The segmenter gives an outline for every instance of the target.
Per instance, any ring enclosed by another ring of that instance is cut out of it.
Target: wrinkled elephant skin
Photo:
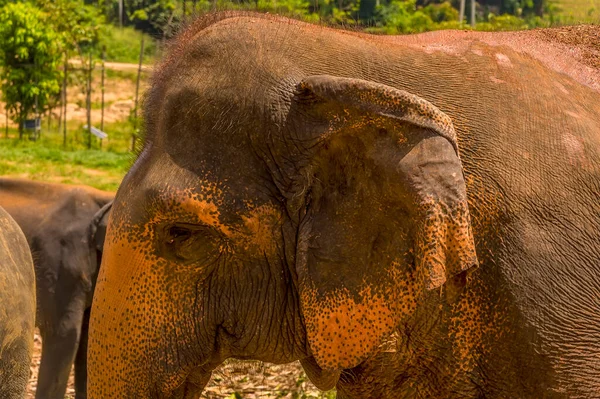
[[[31,254],[25,237],[15,221],[0,206],[0,398],[7,399],[20,399],[24,397],[30,373],[30,366],[33,349],[33,339],[35,315],[35,277]]]
[[[257,14],[223,13],[202,17],[180,36],[156,71],[145,102],[146,137],[143,150],[118,191],[109,220],[103,260],[90,323],[89,388],[90,398],[190,398],[199,395],[215,367],[229,357],[281,363],[300,360],[310,378],[321,389],[337,388],[339,399],[451,398],[600,398],[600,320],[598,267],[600,256],[600,72],[586,56],[591,50],[568,51],[562,41],[575,34],[598,35],[598,26],[575,30],[502,33],[442,32],[412,36],[376,37]]]

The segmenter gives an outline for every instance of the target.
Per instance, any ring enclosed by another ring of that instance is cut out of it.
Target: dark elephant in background
[[[299,359],[313,382],[322,389],[336,387],[340,399],[456,398],[599,398],[600,388],[600,73],[588,56],[600,27],[501,33],[443,32],[412,36],[379,37],[316,26],[279,17],[254,14],[226,13],[203,17],[181,35],[156,71],[145,102],[146,139],[143,151],[119,188],[111,213],[90,324],[89,393],[91,398],[192,398],[200,394],[215,367],[229,357],[283,363]],[[560,40],[580,46],[574,52]]]
[[[31,254],[25,237],[16,222],[0,206],[0,399],[22,399],[25,394],[30,372],[30,366],[33,348],[33,340],[35,316],[35,277]]]
[[[83,186],[74,186],[0,177],[0,203],[19,225],[27,238],[33,256],[37,285],[37,315],[36,322],[42,337],[42,355],[35,398],[42,399],[63,399],[71,367],[75,362],[75,386],[77,399],[86,398],[86,383],[87,377],[86,360],[88,325],[93,292],[98,272],[108,210],[115,194]]]

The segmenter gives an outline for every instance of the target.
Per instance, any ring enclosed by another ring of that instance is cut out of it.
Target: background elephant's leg
[[[62,333],[56,331],[52,334],[42,334],[42,355],[38,378],[38,383],[36,391],[36,399],[63,399],[65,394],[71,367],[73,363],[79,343],[80,326],[74,327]]]
[[[89,321],[91,308],[87,308],[84,313],[79,344],[79,348],[78,348],[75,360],[75,383],[76,399],[87,399],[87,351],[88,341]]]
[[[42,330],[42,355],[38,378],[38,383],[36,391],[36,399],[63,399],[65,394],[69,376],[79,345],[82,322],[84,314],[85,301],[75,296],[75,299],[70,301],[67,310],[59,320],[50,328]]]

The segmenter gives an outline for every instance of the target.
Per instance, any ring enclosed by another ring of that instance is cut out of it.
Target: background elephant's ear
[[[95,214],[93,218],[90,226],[90,230],[92,235],[92,241],[98,251],[102,252],[103,250],[106,233],[107,226],[109,214],[113,204],[113,201],[111,201],[105,205]]]
[[[467,203],[466,191],[454,128],[451,119],[431,103],[413,94],[374,82],[328,76],[315,76],[304,79],[298,86],[289,117],[295,129],[302,125],[318,143],[310,146],[310,161],[304,172],[302,192],[306,193],[306,213],[300,225],[296,262],[302,310],[313,355],[319,366],[329,370],[354,367],[368,357],[397,326],[401,319],[414,311],[417,299],[426,290],[441,287],[446,281],[461,282],[466,271],[477,265]]]

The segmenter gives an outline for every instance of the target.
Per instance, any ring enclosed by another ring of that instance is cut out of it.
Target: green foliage
[[[295,13],[303,15],[306,15],[308,12],[310,4],[308,0],[256,0],[256,6],[257,10],[265,12],[269,12],[285,14],[289,15]]]
[[[123,26],[130,26],[156,37],[162,36],[163,32],[167,25],[172,25],[178,23],[182,13],[181,1],[173,0],[123,0],[123,12],[122,21],[119,20],[119,0],[100,0],[101,4],[99,7],[110,22],[119,27],[122,22]]]
[[[435,23],[441,23],[445,22],[458,21],[459,17],[459,11],[452,7],[450,1],[445,1],[439,4],[432,3],[424,7],[423,7],[422,11]]]
[[[125,3],[128,19],[134,26],[139,27],[149,33],[157,33],[162,32],[164,26],[176,9],[176,4],[175,0],[126,0]]]
[[[417,7],[416,0],[391,0],[391,3],[377,7],[377,17],[380,22],[373,28],[366,29],[374,33],[396,34],[401,33],[417,33],[439,29],[454,29],[459,28],[458,19],[458,11],[451,6],[449,2],[445,2],[440,4],[430,4],[425,7]]]
[[[319,0],[314,3],[317,5],[309,10],[312,14],[307,15],[306,19],[311,20],[324,20],[336,24],[352,25],[356,24],[360,5],[360,1],[344,0]]]
[[[98,8],[84,4],[83,0],[37,0],[37,4],[48,15],[53,16],[47,20],[60,36],[65,44],[64,48],[67,52],[76,51],[82,59],[86,59],[84,55],[94,47],[97,46],[104,27],[104,20],[98,9]]]
[[[508,14],[497,16],[493,14],[489,14],[486,22],[481,22],[476,25],[476,30],[485,31],[507,31],[525,29],[529,27],[525,20],[522,19],[513,15]]]
[[[47,16],[36,7],[28,3],[9,3],[0,9],[0,64],[2,71],[1,83],[2,97],[6,102],[12,118],[19,126],[22,132],[22,122],[34,108],[37,102],[38,112],[44,112],[52,98],[59,93],[61,73],[58,67],[61,60],[61,41],[59,36],[48,22]]]
[[[154,59],[156,55],[157,49],[156,41],[149,36],[138,31],[131,27],[119,28],[108,24],[103,31],[103,35],[100,38],[98,46],[94,50],[97,58],[100,57],[102,45],[106,48],[106,53],[107,61],[118,62],[133,63],[137,64],[139,61],[140,46],[142,34],[145,36],[143,63],[151,63]]]

